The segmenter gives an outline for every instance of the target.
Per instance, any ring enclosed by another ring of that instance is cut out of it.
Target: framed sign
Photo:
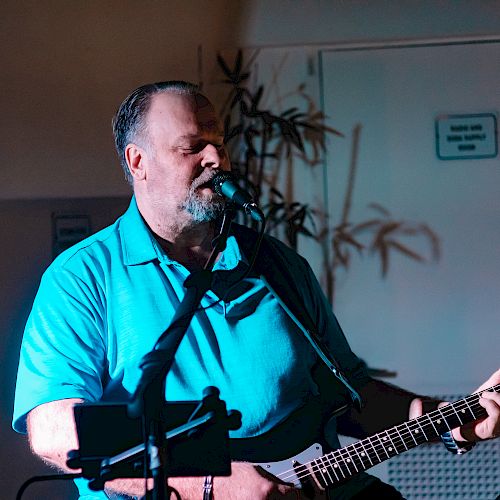
[[[91,235],[90,218],[87,214],[72,214],[52,213],[52,228],[53,258],[66,249]]]
[[[437,117],[435,122],[436,144],[436,150],[438,158],[442,160],[491,158],[496,157],[498,152],[497,129],[497,122],[496,115],[492,113],[486,113],[482,114],[458,115],[442,115]]]

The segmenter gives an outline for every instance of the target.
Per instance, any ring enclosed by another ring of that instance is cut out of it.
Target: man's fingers
[[[416,418],[422,415],[423,413],[423,402],[421,398],[416,398],[411,401],[411,402],[409,410],[409,418],[412,419]]]
[[[478,436],[486,439],[491,438],[495,438],[500,436],[500,394],[486,391],[481,394],[479,401],[479,404],[488,412],[488,418],[481,423],[483,427],[480,431],[482,435]]]

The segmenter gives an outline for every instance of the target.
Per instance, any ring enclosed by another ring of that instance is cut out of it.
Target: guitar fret
[[[466,423],[471,420],[475,420],[477,418],[469,404],[465,399],[462,404],[456,407],[460,409],[460,412],[465,420],[466,420],[465,424]]]
[[[351,472],[348,467],[342,455],[342,460],[338,462],[339,469],[345,479],[351,477]]]
[[[434,438],[440,435],[440,434],[438,430],[434,424],[433,420],[430,418],[429,414],[425,414],[421,417],[426,417],[429,421],[431,424],[433,428],[435,433],[432,437]]]
[[[460,417],[460,415],[454,405],[448,405],[452,407],[460,423],[460,425],[463,425],[464,423]]]
[[[389,455],[379,434],[378,434],[375,436],[378,440],[380,448],[382,448],[383,452],[386,454],[387,458],[390,458],[390,455]],[[383,460],[385,460],[384,458]]]
[[[390,445],[387,449],[392,454],[389,456],[393,456],[398,454],[399,453],[393,441],[389,431],[385,431],[386,437],[386,439],[389,439],[391,447]]]
[[[417,419],[417,422],[421,430],[426,442],[430,440],[430,439],[427,435],[425,431],[425,429],[423,423],[421,418]]]
[[[401,433],[399,427],[400,429],[401,425],[399,425],[395,427],[396,431],[397,431],[401,441],[402,442],[404,446],[406,451],[409,450],[408,446],[407,446],[403,437]]]
[[[379,433],[378,436],[379,442],[388,458],[400,454],[395,444],[393,439],[390,434],[389,430]]]
[[[474,419],[476,419],[484,415],[486,415],[486,411],[479,403],[479,395],[474,395],[474,398],[470,398],[472,403],[475,410],[474,415]]]
[[[432,418],[434,423],[434,427],[438,430],[437,434],[440,435],[448,431],[449,429],[447,422],[443,417],[442,419],[443,416],[439,409],[428,414],[430,419],[431,418]]]
[[[374,464],[373,461],[372,461],[370,456],[364,445],[364,441],[366,440],[363,440],[359,442],[359,443],[363,449],[362,453],[361,451],[361,456],[366,456],[370,462],[371,466],[375,465]],[[358,444],[357,442],[356,444]]]
[[[360,465],[361,470],[364,470],[368,468],[370,466],[367,466],[363,460],[363,458],[358,449],[359,448],[358,443],[353,443],[351,446],[356,454],[357,459]]]
[[[333,481],[329,484],[334,484],[336,479],[337,483],[340,479],[337,473],[334,468],[331,459],[330,461],[331,454],[329,455],[325,455],[324,465],[329,477]],[[332,472],[335,476],[335,480],[333,479],[332,474]]]
[[[329,472],[330,468],[328,465],[329,464],[324,462],[328,459],[326,459],[326,456],[322,457],[320,457],[319,460],[321,460],[321,467],[322,473],[327,475],[329,480],[330,481],[325,484],[325,487],[332,483],[333,479]]]
[[[408,423],[404,423],[406,424],[403,424],[402,433],[403,438],[405,441],[405,445],[409,448],[407,449],[411,449],[414,447],[418,444],[415,438],[412,433]]]
[[[377,462],[379,463],[383,461],[380,457],[372,441],[373,437],[369,438],[367,440],[372,447],[373,451],[374,451],[377,458]]]
[[[403,425],[405,425],[409,434],[413,440],[416,446],[418,443],[413,434],[409,426],[409,422],[407,422]]]
[[[410,420],[409,424],[411,424],[412,428],[412,437],[414,437],[418,445],[428,441],[427,437],[423,428],[420,422],[420,418]]]
[[[474,419],[476,418],[476,416],[473,411],[471,407],[468,402],[468,398],[465,398],[464,400],[465,404],[469,410],[471,414]]]
[[[348,452],[345,447],[341,450],[342,460],[341,465],[343,465],[347,470],[348,476],[352,475],[355,472],[350,469],[350,464],[352,463]],[[347,458],[344,457],[344,454],[347,454]]]
[[[446,422],[450,430],[459,426],[462,425],[460,420],[455,410],[452,406],[453,405],[448,405],[446,406],[445,406],[440,409],[442,414],[446,419]]]
[[[407,450],[408,449],[405,444],[397,428],[389,429],[388,433],[392,443],[393,443],[396,450],[397,454],[401,453]]]
[[[449,423],[447,418],[446,417],[443,412],[444,408],[447,408],[445,407],[444,407],[437,410],[439,414],[443,417],[443,420],[447,428],[445,432],[447,431],[451,431],[453,427],[451,427]]]
[[[346,447],[346,451],[347,453],[349,458],[348,459],[349,463],[353,463],[352,464],[356,470],[356,472],[359,472],[359,470],[352,455],[349,451],[350,446],[348,446]]]
[[[331,453],[327,455],[328,457],[329,466],[330,470],[334,473],[337,481],[338,483],[340,480],[340,479],[335,469],[336,468],[335,466],[337,461],[335,457],[334,458],[334,453]]]
[[[322,468],[319,462],[321,458],[321,457],[312,462],[311,468],[319,483],[324,487],[325,487],[329,484],[325,478]]]
[[[342,469],[342,464],[343,460],[341,452],[341,450],[336,450],[336,452],[333,452],[337,455],[339,455],[339,457],[337,457],[335,462],[333,466],[342,476],[343,479],[347,478]]]
[[[327,465],[326,463],[329,473],[330,478],[331,477],[332,472],[335,477],[337,483],[338,482],[342,479],[341,478],[337,472],[337,470],[335,470],[339,467],[335,467],[337,461],[335,458],[332,462],[331,458],[334,456],[330,454],[327,459]]]

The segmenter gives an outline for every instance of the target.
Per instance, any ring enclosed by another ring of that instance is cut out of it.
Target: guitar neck
[[[301,465],[303,471],[298,471],[301,477],[314,475],[318,482],[324,487],[332,486],[397,455],[424,443],[434,440],[447,431],[478,419],[486,415],[486,411],[479,403],[479,394],[474,394],[465,398],[406,422],[398,425],[345,447],[322,456],[305,465]],[[500,392],[500,383],[487,390]]]

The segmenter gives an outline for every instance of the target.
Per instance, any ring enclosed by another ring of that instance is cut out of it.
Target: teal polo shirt
[[[190,273],[184,266],[170,259],[157,242],[142,218],[133,197],[128,211],[112,225],[64,252],[52,263],[43,275],[23,337],[16,390],[13,423],[15,431],[26,432],[26,415],[39,404],[67,398],[82,398],[88,401],[124,401],[134,392],[141,373],[139,367],[140,359],[150,351],[169,324],[185,292],[183,283]],[[242,411],[242,425],[231,437],[252,437],[267,431],[304,403],[311,394],[317,394],[318,388],[310,373],[317,357],[295,325],[259,278],[253,278],[239,284],[225,303],[211,290],[201,299],[204,310],[197,312],[179,347],[173,366],[167,377],[167,399],[179,401],[201,399],[203,390],[207,385],[217,386],[228,408]],[[234,235],[230,236],[215,269],[230,270],[248,266]],[[342,356],[342,363],[353,375],[362,377],[359,359],[352,354],[343,336],[337,331],[329,343],[333,351]],[[311,297],[321,293],[311,270],[309,276],[298,275],[296,279],[306,287],[314,283],[317,289],[310,292]],[[334,320],[331,311],[321,313],[320,323],[326,326]],[[291,250],[285,249],[291,263],[297,258]],[[82,498],[106,498],[93,493]],[[80,483],[81,494],[90,494]],[[318,311],[318,303],[310,308]]]

